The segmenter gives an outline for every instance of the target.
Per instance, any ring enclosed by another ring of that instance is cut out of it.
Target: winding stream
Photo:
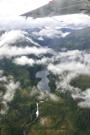
[[[39,90],[46,91],[50,91],[49,84],[49,79],[48,78],[49,72],[45,70],[43,70],[36,73],[36,78],[40,78],[41,80],[38,82],[37,87]],[[39,103],[36,103],[36,109],[37,107],[36,113],[36,117],[33,122],[26,125],[26,126],[30,126],[32,123],[36,121],[39,116]],[[24,135],[26,135],[26,131],[24,129],[23,134]]]

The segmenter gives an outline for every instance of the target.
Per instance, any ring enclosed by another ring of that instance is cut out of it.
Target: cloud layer
[[[51,53],[52,55],[53,51],[54,50],[47,48],[49,47],[39,47],[41,46],[30,38],[28,37],[28,33],[27,33],[23,31],[17,30],[13,30],[9,32],[7,32],[1,36],[0,41],[0,58],[6,57],[10,58],[8,57],[17,56],[26,55],[33,54],[37,56],[43,54]],[[17,45],[17,41],[21,42],[20,44],[23,42],[27,43],[24,45],[24,48],[23,46],[19,47],[15,45]],[[29,41],[27,42],[31,45],[29,46],[26,41]],[[14,44],[13,46],[11,45]],[[32,47],[30,46],[33,45]]]
[[[8,17],[0,17],[0,31],[3,30],[8,31],[6,30],[15,29],[23,29],[30,28],[28,29],[35,28],[42,28],[42,31],[43,33],[43,29],[44,27],[44,31],[46,27],[48,31],[50,29],[52,32],[54,29],[66,28],[79,29],[87,27],[90,27],[90,16],[83,14],[72,14],[74,15],[70,15],[58,16],[54,17],[40,18],[35,19],[29,18],[26,19],[26,18],[20,16]],[[53,29],[51,30],[50,28],[51,28]]]
[[[76,14],[74,15],[70,15],[47,18],[40,19],[40,18],[36,19],[28,18],[26,21],[24,17],[7,18],[0,18],[0,33],[3,29],[3,33],[1,34],[0,41],[0,59],[2,59],[5,57],[9,59],[13,57],[15,57],[11,60],[16,64],[24,66],[24,65],[33,66],[37,64],[42,65],[44,65],[47,70],[57,76],[56,84],[57,88],[58,91],[63,92],[69,91],[70,92],[73,99],[79,98],[83,100],[83,101],[77,104],[81,107],[90,107],[89,100],[90,102],[90,89],[86,89],[83,93],[81,89],[77,88],[74,87],[70,85],[71,80],[80,75],[81,74],[90,75],[90,52],[75,50],[69,51],[63,50],[63,52],[56,52],[52,49],[49,48],[45,46],[42,46],[33,40],[32,37],[33,36],[40,40],[44,40],[44,38],[43,37],[51,39],[56,38],[64,38],[71,33],[64,31],[62,31],[62,28],[75,29],[73,30],[82,29],[88,27],[90,27],[90,16],[82,14]],[[6,85],[6,89],[7,89],[6,93],[3,97],[3,101],[6,107],[8,101],[9,102],[12,101],[13,97],[14,97],[15,91],[19,86],[19,83],[12,80]],[[8,82],[7,81],[7,77],[3,76],[2,74],[3,70],[0,70],[0,81]],[[31,55],[37,56],[35,57],[31,57]],[[21,43],[25,43],[24,45]],[[54,98],[53,96],[50,97]]]
[[[90,108],[90,102],[89,104],[90,98],[90,89],[86,89],[83,93],[81,89],[73,86],[71,86],[70,82],[74,79],[80,75],[85,75],[89,76],[90,74],[90,63],[89,58],[90,60],[90,55],[89,53],[84,51],[74,50],[75,51],[70,51],[57,53],[57,54],[50,58],[46,57],[44,57],[38,60],[32,59],[25,56],[19,57],[15,59],[14,60],[15,63],[21,65],[25,65],[34,66],[34,64],[45,64],[43,65],[47,66],[47,70],[51,72],[58,77],[56,81],[57,90],[61,92],[65,92],[69,91],[70,92],[73,99],[80,99],[84,101],[78,103],[79,106],[84,108],[86,107]],[[58,64],[55,64],[56,63]]]
[[[90,54],[86,52],[82,51],[75,50],[73,51],[69,51],[62,53],[60,53],[57,57],[58,64],[56,64],[50,63],[47,68],[47,69],[53,73],[53,74],[58,75],[58,78],[56,82],[57,90],[60,90],[58,91],[64,92],[69,91],[74,99],[82,99],[83,101],[77,104],[81,107],[89,107],[90,109],[90,102],[89,104],[90,98],[90,89],[86,89],[83,93],[81,89],[76,87],[76,88],[70,84],[71,80],[79,76],[80,75],[85,75],[90,76],[90,63],[89,58],[90,60]]]

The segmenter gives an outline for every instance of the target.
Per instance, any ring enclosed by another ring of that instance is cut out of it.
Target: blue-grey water
[[[49,91],[50,90],[49,85],[49,79],[48,78],[49,72],[45,70],[43,70],[36,73],[36,78],[40,78],[41,80],[38,82],[37,87],[39,90],[45,91]]]

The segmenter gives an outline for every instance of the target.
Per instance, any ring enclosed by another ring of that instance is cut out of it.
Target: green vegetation
[[[90,133],[90,110],[86,109],[87,110],[81,109],[78,107],[76,102],[66,94],[62,94],[61,97],[62,97],[59,102],[55,103],[55,102],[48,101],[43,103],[44,104],[40,104],[39,111],[40,109],[40,116],[38,120],[30,127],[28,127],[28,135],[51,135],[49,134],[56,135],[89,135]]]
[[[62,41],[60,44],[60,47],[64,47],[70,50],[76,49],[79,50],[77,49],[82,50],[90,50],[90,37],[89,39],[90,35],[90,28],[84,28],[86,29],[82,29],[72,33],[72,34],[69,35],[63,40]]]
[[[71,84],[72,86],[80,88],[81,90],[85,90],[89,88],[90,88],[90,76],[86,75],[81,75],[77,77],[71,81]]]
[[[23,131],[26,127],[26,125],[33,122],[33,121],[36,117],[36,99],[31,97],[30,94],[33,88],[33,86],[36,86],[38,81],[38,79],[35,79],[35,76],[36,72],[42,67],[38,67],[38,66],[34,68],[26,66],[22,67],[23,66],[14,65],[16,64],[12,63],[12,60],[9,60],[5,58],[2,60],[1,61],[0,68],[4,70],[4,74],[3,75],[8,77],[9,76],[13,77],[14,80],[20,82],[20,87],[21,88],[17,89],[16,93],[12,102],[8,103],[9,109],[6,115],[0,115],[0,135],[23,135]],[[1,82],[0,85],[0,90],[3,91],[3,95],[4,94],[6,90],[4,86],[5,83]],[[0,111],[3,107],[3,105],[1,101],[0,102]]]
[[[36,85],[38,81],[38,79],[36,79],[35,74],[36,76],[36,72],[38,72],[41,68],[42,70],[42,66],[40,66],[36,65],[35,67],[25,66],[15,65],[17,64],[12,63],[12,59],[8,59],[4,58],[5,59],[0,60],[0,69],[3,69],[4,70],[4,74],[5,76],[9,76],[9,75],[14,77],[15,81],[20,81],[22,89],[23,88],[25,88],[31,86],[36,86]]]
[[[22,135],[23,134],[23,130],[27,124],[32,122],[35,119],[36,115],[35,116],[36,108],[36,102],[30,98],[30,96],[29,92],[22,89],[23,90],[18,90],[15,95],[14,99],[11,103],[7,104],[9,105],[9,109],[7,114],[5,115],[2,116],[4,117],[1,116],[2,119],[0,121],[0,129],[1,133],[0,135]],[[3,131],[4,129],[2,128],[5,128],[4,134]],[[7,130],[10,133],[8,134],[7,134]]]
[[[52,73],[48,75],[50,76],[48,77],[50,81],[49,83],[50,91],[54,93],[56,89],[56,83],[55,85],[56,75],[55,77]]]
[[[13,76],[14,81],[19,81],[21,85],[19,89],[17,89],[16,93],[12,102],[8,103],[9,108],[7,114],[3,115],[0,115],[0,135],[23,135],[24,130],[25,131],[27,135],[90,135],[90,109],[82,109],[77,106],[78,101],[74,101],[69,94],[69,93],[62,94],[55,91],[56,87],[55,84],[55,80],[58,78],[53,75],[51,73],[49,76],[50,81],[49,85],[50,85],[51,92],[60,97],[60,98],[58,102],[53,101],[49,99],[43,103],[39,103],[39,110],[40,114],[38,119],[36,119],[36,102],[38,101],[37,97],[39,93],[35,93],[35,95],[31,96],[32,91],[37,91],[35,87],[33,86],[36,86],[39,80],[35,78],[36,72],[41,70],[43,68],[40,66],[31,67],[25,66],[21,66],[15,65],[11,60],[3,59],[5,60],[1,60],[0,69],[4,68],[4,75],[8,77],[9,76]],[[81,88],[83,90],[90,87],[90,76],[80,75],[79,77],[72,80],[71,84],[72,86]],[[4,83],[0,83],[0,90],[1,88],[3,92],[5,92]],[[0,102],[0,109],[3,108],[1,101]]]

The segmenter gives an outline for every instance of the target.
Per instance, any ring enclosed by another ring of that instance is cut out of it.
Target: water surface
[[[43,70],[36,73],[36,78],[40,78],[41,80],[38,82],[37,87],[39,90],[45,91],[49,91],[50,90],[49,85],[49,79],[48,78],[49,72],[45,70]]]

